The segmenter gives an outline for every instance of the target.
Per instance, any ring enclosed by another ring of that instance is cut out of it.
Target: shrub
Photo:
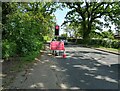
[[[116,49],[120,48],[120,41],[118,41],[114,40],[113,42],[112,40],[112,46],[111,44],[112,48],[116,48]]]
[[[114,48],[119,49],[120,47],[120,41],[116,40],[104,39],[90,39],[89,43],[88,41],[87,44],[88,45],[102,46],[108,48]],[[84,40],[82,39],[77,39],[77,43],[80,44],[84,44]],[[76,39],[68,39],[69,42],[75,42]]]
[[[115,40],[111,40],[97,39],[93,39],[89,42],[93,42],[89,44],[100,46],[102,46],[108,48],[116,48],[116,49],[120,48],[120,41]]]
[[[2,58],[7,58],[11,56],[14,56],[16,53],[16,44],[13,42],[7,41],[9,40],[4,40],[2,43]]]

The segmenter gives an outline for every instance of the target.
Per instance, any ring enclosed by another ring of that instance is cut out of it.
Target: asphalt
[[[58,56],[55,56],[51,55],[49,49],[45,50],[43,56],[42,54],[40,59],[37,59],[36,57],[37,62],[29,69],[25,70],[25,71],[18,74],[15,79],[13,83],[12,83],[6,88],[9,89],[114,89],[118,89],[119,72],[118,61],[118,55],[113,54],[106,52],[105,52],[84,47],[80,47],[76,45],[67,45],[66,48],[66,53],[67,57],[66,58],[62,58],[62,55]]]
[[[120,55],[120,50],[116,51],[118,52],[114,51],[113,51],[101,48],[96,48],[91,46],[79,44],[77,46],[90,48],[101,51],[110,53],[118,55]],[[76,44],[70,42],[69,44],[76,45]]]
[[[40,60],[36,58],[35,60],[37,60],[37,62],[33,64],[33,68],[32,66],[31,68],[26,70],[23,72],[19,73],[15,79],[16,80],[5,89],[46,89],[44,88],[51,89],[59,89],[57,77],[54,71],[54,64],[55,66],[54,62],[50,62],[50,61],[47,55],[45,54],[43,55],[42,55]]]

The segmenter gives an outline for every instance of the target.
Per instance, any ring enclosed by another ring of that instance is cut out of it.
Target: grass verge
[[[89,46],[93,48],[97,48],[108,51],[119,53],[120,51],[120,47],[119,49],[111,48],[107,48],[102,46],[94,45],[86,45]]]
[[[97,47],[105,50],[116,52],[119,52],[120,49],[109,48],[101,47]]]

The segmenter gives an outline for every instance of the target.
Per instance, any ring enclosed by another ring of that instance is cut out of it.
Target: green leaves
[[[89,33],[90,35],[91,30],[99,29],[99,30],[103,29],[100,27],[103,26],[105,24],[105,26],[109,28],[110,26],[109,22],[113,22],[111,23],[116,24],[117,28],[120,28],[119,26],[120,22],[119,23],[120,17],[120,13],[119,15],[120,9],[120,2],[77,2],[73,3],[75,2],[70,3],[72,2],[68,2],[63,4],[64,8],[66,6],[70,9],[72,9],[67,13],[65,22],[63,24],[76,22],[77,23],[80,25],[81,25],[82,28],[81,28],[83,32],[82,35],[83,33],[83,38],[87,39],[86,37],[90,38],[89,37]],[[103,23],[99,20],[102,18],[104,18],[106,22],[106,23]]]
[[[10,7],[7,9],[8,8],[4,9],[7,11],[12,9],[12,11],[7,13],[3,12],[3,15],[7,16],[3,19],[5,19],[5,23],[4,24],[5,28],[3,30],[3,48],[4,52],[3,54],[3,58],[7,58],[11,56],[17,55],[21,56],[25,56],[38,51],[42,48],[44,40],[43,38],[46,34],[47,37],[49,34],[51,35],[50,31],[53,31],[51,30],[54,24],[53,17],[50,13],[49,13],[47,8],[49,8],[49,11],[54,12],[52,11],[51,11],[49,7],[51,7],[52,3],[44,3],[44,5],[41,1],[41,3],[35,2],[37,3],[7,3],[7,5],[4,5]],[[46,8],[44,10],[44,7],[48,7]],[[13,47],[10,46],[14,45],[13,46]],[[6,4],[5,2],[4,4]]]
[[[3,40],[2,43],[2,52],[3,58],[7,58],[11,56],[15,55],[16,49],[16,44],[13,42],[11,42],[6,39],[7,40]]]

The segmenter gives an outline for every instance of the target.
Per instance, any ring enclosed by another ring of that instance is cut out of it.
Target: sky
[[[59,9],[54,13],[56,17],[56,21],[57,23],[60,27],[60,32],[59,30],[60,34],[60,35],[64,33],[64,32],[61,28],[62,23],[64,22],[65,18],[66,15],[69,10],[70,9],[65,8],[62,10]]]

